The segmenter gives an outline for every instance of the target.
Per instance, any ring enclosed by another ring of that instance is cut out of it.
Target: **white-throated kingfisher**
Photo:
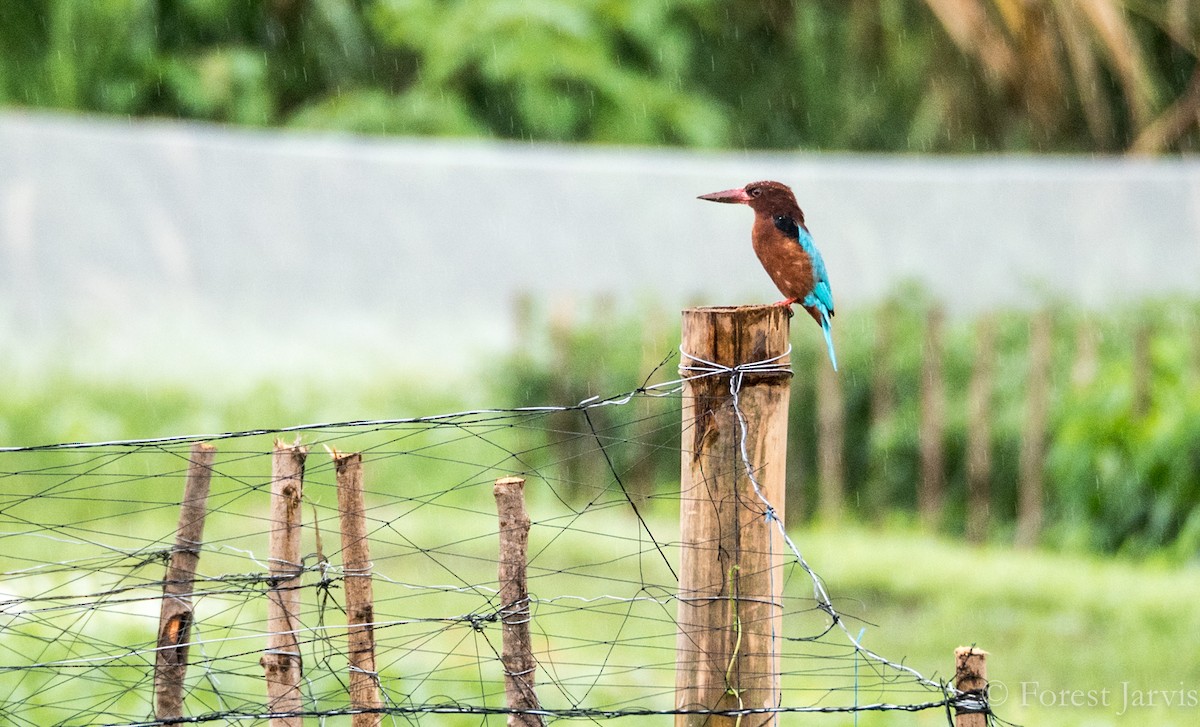
[[[754,211],[755,217],[752,232],[753,249],[766,271],[786,299],[775,304],[786,307],[799,302],[822,328],[833,369],[838,370],[831,333],[830,320],[834,315],[834,303],[825,264],[804,222],[804,216],[790,188],[776,181],[751,182],[742,188],[702,195],[698,198],[716,202],[746,204]]]

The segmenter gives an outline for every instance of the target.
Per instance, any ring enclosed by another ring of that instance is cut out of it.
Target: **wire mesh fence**
[[[524,477],[530,527],[527,564],[529,622],[541,721],[584,720],[705,712],[676,702],[679,540],[677,495],[637,495],[625,482],[643,454],[676,441],[683,402],[677,380],[571,406],[474,411],[420,418],[340,423],[123,442],[78,443],[4,449],[0,456],[0,721],[16,725],[173,724],[346,715],[363,709],[350,701],[351,659],[347,643],[346,581],[364,574],[346,566],[334,460],[339,452],[362,452],[364,487],[363,527],[369,543],[377,705],[368,710],[385,724],[501,724],[514,710],[506,700],[501,631],[505,610],[497,574],[499,524],[491,490],[498,477]],[[854,618],[836,605],[790,538],[782,580],[781,704],[743,704],[724,713],[764,724],[790,713],[941,710],[967,705],[971,696],[861,647]],[[192,607],[182,714],[163,717],[154,704],[166,572],[177,543],[180,508],[193,445],[200,440],[215,445],[202,542],[193,545],[199,560],[186,594]],[[307,450],[300,501],[300,558],[290,579],[273,572],[272,452],[279,439],[298,440]],[[270,637],[269,602],[280,588],[297,591],[292,627],[300,667],[299,702],[275,712],[263,678]],[[735,450],[733,467],[747,465]]]

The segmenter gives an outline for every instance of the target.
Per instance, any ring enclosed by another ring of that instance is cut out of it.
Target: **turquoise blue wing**
[[[833,296],[826,267],[822,257],[807,229],[800,227],[798,231],[798,241],[802,248],[809,256],[812,262],[814,279],[814,290],[805,299],[804,304],[819,307],[831,317],[835,314],[835,309]]]

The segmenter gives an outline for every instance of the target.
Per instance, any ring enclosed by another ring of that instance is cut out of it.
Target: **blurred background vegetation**
[[[931,350],[927,331],[938,302],[908,286],[875,309],[856,309],[835,331],[842,372],[829,378],[822,338],[807,319],[794,319],[788,477],[788,522],[830,525],[853,521],[929,531],[1004,547],[1018,541],[1019,497],[1031,467],[1043,475],[1043,521],[1027,541],[1070,553],[1153,557],[1176,563],[1196,562],[1200,540],[1200,303],[1176,299],[1148,302],[1116,314],[1097,314],[1062,303],[1039,310],[984,314],[994,328],[994,347],[981,349],[978,318],[946,317],[937,350]],[[97,380],[70,369],[68,361],[12,378],[0,394],[0,442],[31,445],[67,441],[95,441],[438,413],[478,408],[571,404],[677,378],[678,314],[649,304],[626,308],[601,300],[573,304],[522,303],[520,347],[470,383],[414,376],[379,363],[380,374],[346,386],[294,379],[169,385],[133,379]],[[581,507],[615,476],[646,511],[669,520],[678,516],[679,399],[639,398],[626,405],[549,415],[545,423],[521,432],[522,464],[552,482],[556,496]],[[970,526],[971,389],[981,364],[992,371],[986,389],[984,446],[989,453],[985,526],[973,533]],[[945,482],[941,501],[932,519],[921,511],[922,449],[932,439],[942,443],[937,466]],[[1043,394],[1033,394],[1033,331],[1039,316],[1049,318],[1051,344]],[[929,357],[940,360],[943,372],[936,388],[945,405],[936,427],[930,429],[921,402]],[[841,443],[834,443],[823,420],[821,399],[840,401]],[[836,451],[843,469],[834,475],[817,458],[819,450]],[[837,511],[830,507],[829,478],[841,479]],[[1031,432],[1029,412],[1043,411],[1045,427]],[[1030,438],[1045,443],[1033,456],[1023,451]],[[822,393],[822,379],[834,384]]]
[[[1117,314],[1097,314],[1059,302],[1040,310],[984,314],[993,331],[991,347],[980,346],[980,318],[941,316],[939,303],[908,285],[873,310],[858,310],[835,332],[842,373],[829,377],[822,339],[805,319],[793,319],[793,377],[789,432],[789,522],[835,521],[843,514],[868,523],[902,525],[921,523],[949,535],[998,544],[1019,542],[1020,491],[1036,472],[1043,484],[1041,522],[1027,540],[1070,552],[1161,556],[1179,563],[1195,560],[1200,547],[1200,307],[1192,300],[1149,301]],[[549,307],[526,347],[494,381],[495,398],[518,406],[545,401],[572,402],[617,392],[641,382],[680,338],[668,315],[617,314],[603,301],[569,313]],[[678,466],[679,433],[671,416],[668,426],[644,404],[594,410],[591,425],[618,442],[607,453],[634,494],[668,497]],[[586,474],[607,468],[587,431],[565,421],[544,431],[543,467],[557,467],[562,483],[586,483]],[[982,443],[990,456],[986,474],[986,524],[977,534],[970,531],[971,388],[981,364],[986,370]],[[932,439],[941,443],[937,466],[945,485],[933,517],[921,511],[922,445]],[[1048,320],[1050,344],[1043,387],[1033,385],[1032,335],[1038,318]],[[934,427],[921,406],[931,357],[940,361],[942,372],[934,387],[944,404]],[[840,400],[840,445],[824,431],[821,398]],[[821,466],[817,450],[834,448],[843,466],[840,473]],[[675,378],[678,359],[671,359],[655,372],[654,381]],[[929,341],[930,320],[943,320],[935,349]],[[1041,411],[1044,425],[1031,430],[1030,410]],[[843,480],[830,496],[829,478]],[[822,379],[833,382],[828,392],[820,392]],[[1028,440],[1041,441],[1042,447],[1027,450]],[[831,509],[830,497],[843,500]]]
[[[777,0],[737,4],[714,0],[210,0],[0,0],[0,105],[388,134],[473,136],[511,139],[730,148],[915,151],[1195,152],[1200,145],[1200,3],[1190,0]]]

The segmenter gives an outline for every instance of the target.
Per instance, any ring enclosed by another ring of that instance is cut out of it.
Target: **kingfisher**
[[[774,305],[790,306],[798,302],[822,328],[833,370],[838,370],[829,321],[834,315],[834,302],[825,264],[805,224],[804,216],[790,187],[775,181],[751,182],[741,188],[701,195],[699,199],[717,202],[747,204],[756,214],[752,230],[752,246],[763,267],[785,298]]]

